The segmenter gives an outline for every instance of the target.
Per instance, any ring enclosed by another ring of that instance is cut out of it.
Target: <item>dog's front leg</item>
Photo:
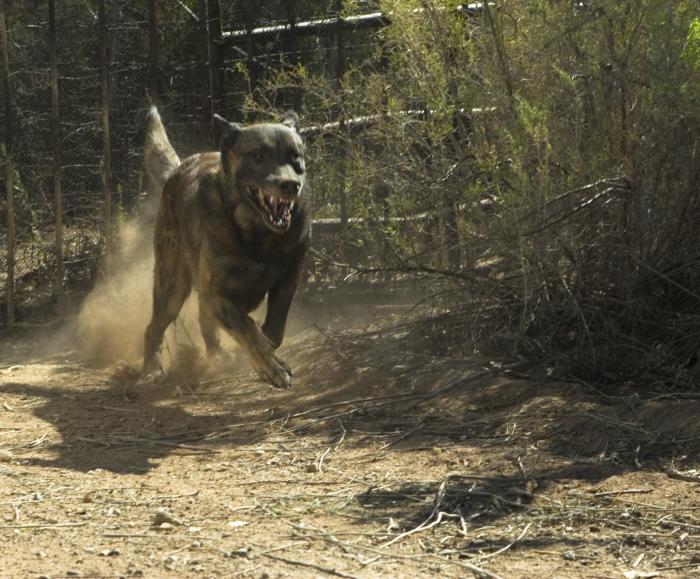
[[[275,349],[281,345],[284,336],[287,318],[291,303],[296,291],[303,267],[303,256],[290,269],[269,291],[268,296],[267,311],[265,321],[262,327],[262,331],[272,344]]]
[[[263,380],[278,388],[286,388],[291,386],[291,370],[288,365],[274,354],[274,348],[255,321],[251,319],[245,311],[233,301],[225,298],[220,298],[218,306],[215,311],[218,319],[225,329],[229,332],[245,351],[258,375]],[[205,300],[207,304],[213,300]]]

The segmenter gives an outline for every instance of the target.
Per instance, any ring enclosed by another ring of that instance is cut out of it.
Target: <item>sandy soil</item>
[[[130,385],[127,371],[101,366],[62,344],[47,348],[46,336],[11,333],[0,337],[0,577],[466,577],[689,577],[700,573],[700,399],[686,394],[610,397],[581,384],[534,380],[521,368],[505,368],[474,357],[436,355],[427,329],[420,340],[415,327],[386,329],[367,323],[362,330],[307,330],[291,337],[281,351],[295,370],[293,389],[279,392],[258,381],[244,362],[214,374],[191,352],[184,352],[167,381]]]

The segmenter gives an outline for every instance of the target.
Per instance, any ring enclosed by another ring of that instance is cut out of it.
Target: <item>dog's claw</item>
[[[276,388],[285,389],[291,387],[291,369],[285,362],[275,356],[272,356],[271,360],[261,368],[258,371],[261,378]]]
[[[292,371],[290,366],[283,360],[277,358],[277,362],[282,366],[289,376],[290,380],[291,380]]]
[[[140,373],[141,380],[147,383],[151,383],[163,378],[165,375],[165,371],[160,360],[160,356],[156,354],[149,359],[144,361],[144,363]]]

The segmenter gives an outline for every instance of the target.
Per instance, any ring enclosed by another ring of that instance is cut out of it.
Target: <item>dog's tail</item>
[[[169,140],[156,106],[152,106],[147,116],[146,121],[144,147],[144,167],[149,183],[149,190],[153,198],[158,199],[168,177],[173,170],[180,165],[180,160]]]

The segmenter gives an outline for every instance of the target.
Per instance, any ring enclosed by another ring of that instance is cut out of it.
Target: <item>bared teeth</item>
[[[265,211],[265,216],[273,226],[280,228],[288,228],[291,220],[291,213],[295,205],[295,200],[291,199],[286,199],[267,194],[257,187],[251,185],[247,187],[247,191],[252,198],[256,201],[259,207]]]

